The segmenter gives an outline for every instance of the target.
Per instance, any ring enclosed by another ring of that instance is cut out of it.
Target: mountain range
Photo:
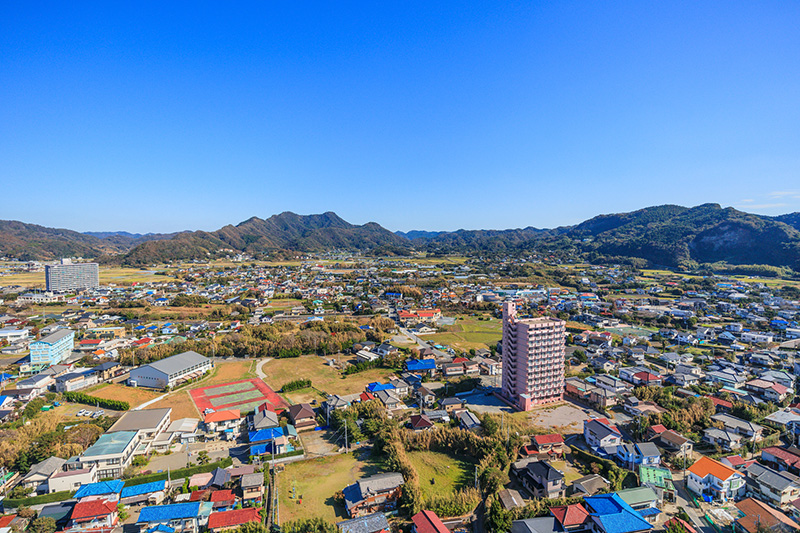
[[[385,255],[405,255],[415,250],[436,253],[486,254],[528,252],[536,250],[570,250],[589,259],[608,258],[634,258],[656,265],[676,267],[694,263],[766,264],[800,270],[800,212],[773,217],[748,213],[714,204],[705,204],[690,208],[673,205],[654,206],[627,213],[600,215],[574,226],[545,229],[531,227],[503,230],[461,230],[450,232],[415,231],[394,233],[373,222],[362,225],[350,224],[332,212],[305,216],[286,212],[263,219],[252,217],[236,225],[227,225],[213,232],[189,231],[167,234],[136,234],[124,232],[96,232],[82,233],[13,221],[0,221],[0,255],[25,260],[50,260],[62,257],[80,256],[131,265],[141,265],[175,260],[200,259],[240,252],[258,256],[283,252],[315,252],[346,250]]]

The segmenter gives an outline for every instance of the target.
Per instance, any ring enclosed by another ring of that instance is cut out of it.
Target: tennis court
[[[250,412],[263,403],[269,403],[274,407],[275,411],[279,412],[288,407],[285,401],[267,385],[263,381],[256,379],[249,379],[226,384],[195,389],[191,391],[191,396],[198,409],[202,414],[208,408],[216,410],[226,410],[237,409],[243,414]]]

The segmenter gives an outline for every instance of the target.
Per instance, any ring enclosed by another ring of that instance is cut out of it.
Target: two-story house
[[[528,463],[525,468],[517,471],[517,475],[520,481],[527,490],[536,498],[556,498],[563,497],[565,493],[564,474],[546,461],[534,461]]]
[[[690,491],[699,496],[708,496],[719,502],[725,502],[738,499],[744,496],[746,489],[744,475],[716,460],[703,456],[690,467],[687,471],[686,486]]]
[[[800,497],[800,478],[788,472],[779,472],[759,463],[754,462],[745,469],[747,494],[783,510],[789,510],[792,502]]]
[[[618,428],[610,423],[606,418],[597,418],[584,421],[584,438],[586,442],[594,451],[601,452],[605,455],[611,455],[616,453],[616,447],[622,443],[622,435]]]

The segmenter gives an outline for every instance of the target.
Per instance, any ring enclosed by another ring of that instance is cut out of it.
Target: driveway
[[[676,488],[676,503],[679,509],[684,509],[689,516],[693,526],[703,533],[717,533],[702,517],[702,514],[692,503],[688,490],[686,489],[684,480],[675,476],[673,482]]]

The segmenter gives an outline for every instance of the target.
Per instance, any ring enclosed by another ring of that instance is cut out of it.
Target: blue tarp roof
[[[394,385],[390,384],[385,384],[377,382],[373,382],[368,385],[367,388],[371,393],[377,392],[383,390],[388,390],[395,389]]]
[[[597,519],[606,533],[629,533],[637,531],[648,530],[654,527],[649,523],[616,493],[585,497],[584,501],[591,511],[591,515]]]
[[[198,517],[200,510],[200,502],[189,502],[183,503],[144,507],[140,512],[137,523],[143,523],[164,522],[177,519],[194,518]]]
[[[90,496],[121,493],[124,483],[122,480],[112,480],[110,481],[99,482],[82,485],[75,494],[74,498],[79,499]]]
[[[279,427],[275,428],[269,428],[251,432],[249,432],[249,443],[258,442],[270,440],[280,437],[284,435],[282,428]]]
[[[142,484],[122,487],[121,498],[125,498],[147,494],[163,490],[166,488],[166,480],[163,480]]]
[[[416,371],[435,370],[435,359],[430,359],[416,360],[412,359],[405,362],[407,370],[412,372]]]
[[[647,507],[649,508],[642,509],[638,511],[639,514],[644,517],[657,515],[661,512],[658,508],[652,507]]]
[[[155,532],[164,533],[174,533],[175,529],[167,525],[163,524],[159,524],[148,529],[147,528],[147,533],[157,533]]]

